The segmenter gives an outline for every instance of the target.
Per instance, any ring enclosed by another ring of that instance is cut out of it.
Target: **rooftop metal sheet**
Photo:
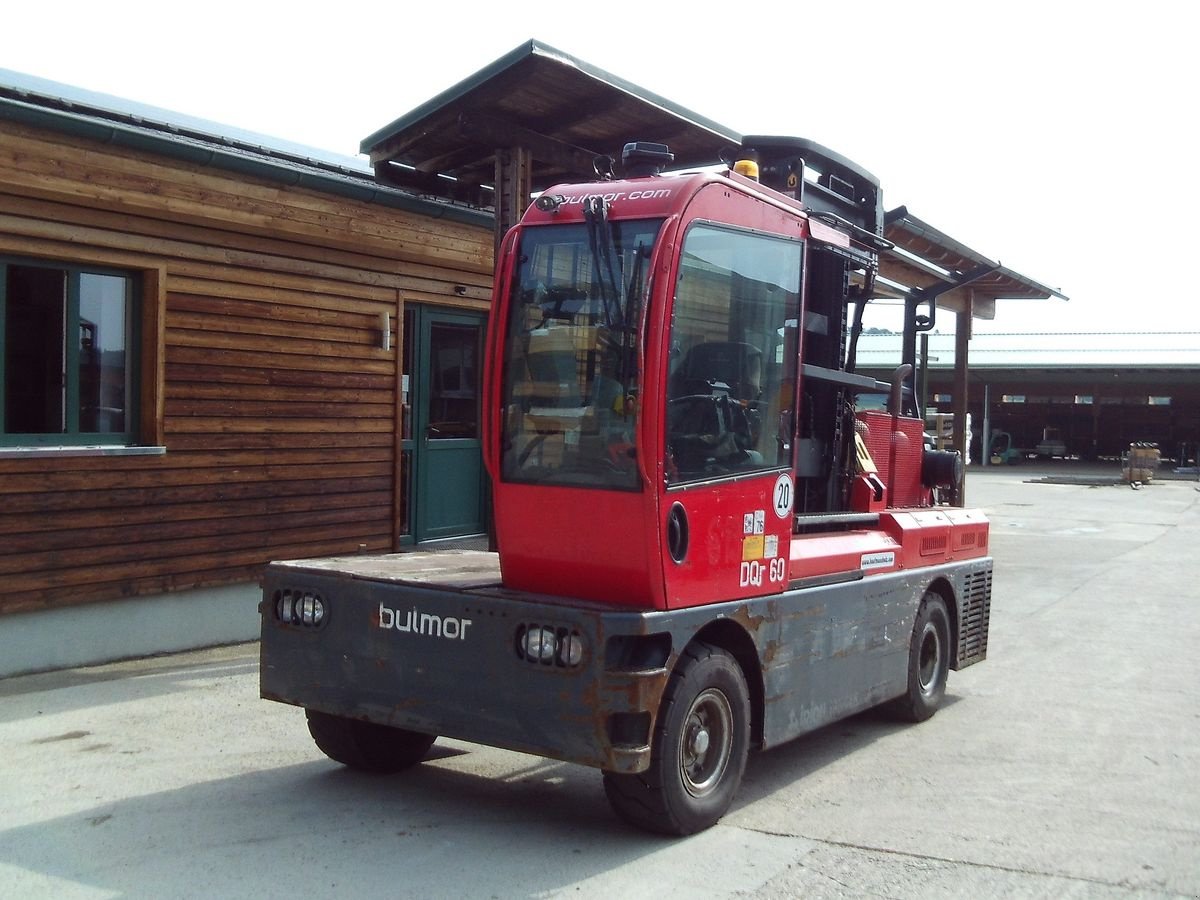
[[[388,177],[420,190],[441,191],[452,197],[457,190],[491,184],[495,176],[494,162],[497,150],[519,145],[529,148],[534,158],[532,180],[535,191],[557,183],[594,177],[593,160],[599,154],[618,159],[626,141],[641,140],[668,143],[678,166],[687,167],[718,163],[721,148],[740,143],[740,134],[536,40],[530,40],[466,79],[361,141],[361,149],[377,167],[392,164]]]
[[[131,100],[0,68],[0,94],[44,106],[51,106],[80,115],[100,117],[162,131],[171,134],[248,149],[267,155],[285,156],[310,163],[364,175],[371,175],[370,164],[362,157],[338,154]]]
[[[938,306],[958,311],[965,309],[968,292],[974,292],[973,314],[978,318],[993,319],[996,299],[1069,299],[1061,291],[1044,285],[988,258],[909,213],[906,207],[899,207],[886,213],[884,235],[898,250],[883,254],[880,261],[880,273],[883,278],[909,289],[946,290],[938,296]],[[877,292],[888,296],[904,296],[908,291],[890,288],[884,283]]]
[[[971,370],[1005,369],[1028,370],[1043,369],[1069,370],[1127,368],[1146,369],[1189,369],[1200,372],[1200,332],[1082,333],[1050,334],[990,334],[977,332],[971,339],[969,354]],[[900,334],[865,334],[860,337],[857,353],[858,369],[865,370],[893,367],[900,357]],[[952,369],[955,362],[955,335],[938,333],[929,335],[929,369]]]
[[[436,217],[447,217],[486,226],[492,217],[478,210],[422,199],[376,181],[371,167],[363,158],[337,154],[156,107],[0,68],[0,118],[157,153],[194,163],[340,195],[353,199],[417,211]]]

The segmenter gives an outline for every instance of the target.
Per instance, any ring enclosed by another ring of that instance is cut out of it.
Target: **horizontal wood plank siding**
[[[396,537],[399,310],[408,301],[486,311],[490,293],[492,230],[251,179],[0,120],[0,255],[96,265],[141,272],[160,306],[143,319],[143,358],[158,356],[139,393],[145,422],[141,433],[166,447],[165,456],[0,456],[0,614],[255,579],[264,562],[275,559],[393,549]],[[383,313],[390,317],[391,350],[380,349]]]

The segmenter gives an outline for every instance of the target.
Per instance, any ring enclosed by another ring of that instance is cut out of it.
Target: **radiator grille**
[[[960,601],[960,619],[958,655],[958,668],[962,668],[986,659],[992,583],[992,569],[990,568],[972,573],[966,577],[964,588]]]
[[[939,535],[929,536],[922,538],[920,546],[920,554],[923,556],[938,555],[944,555],[948,546],[948,536],[944,535]]]

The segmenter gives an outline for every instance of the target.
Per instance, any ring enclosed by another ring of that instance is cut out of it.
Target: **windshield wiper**
[[[624,329],[626,325],[627,290],[623,279],[618,277],[616,270],[618,253],[611,223],[608,218],[608,204],[600,196],[590,196],[584,201],[583,211],[587,229],[596,282],[604,312],[605,324],[612,329]]]

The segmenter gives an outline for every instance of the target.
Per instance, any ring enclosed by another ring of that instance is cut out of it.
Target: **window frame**
[[[808,249],[807,243],[797,237],[700,218],[689,221],[679,239],[678,264],[673,283],[665,339],[669,357],[676,346],[680,308],[687,309],[687,298],[681,303],[685,275],[690,271],[685,258],[689,240],[700,231],[762,241],[795,251],[796,291],[792,294],[794,307],[789,318],[786,307],[781,323],[785,329],[789,320],[798,323],[805,307],[804,297]],[[795,463],[795,446],[787,446],[787,460],[771,462],[765,455],[761,461],[752,460],[723,472],[671,473],[674,466],[670,429],[664,417],[661,451],[667,476],[666,487],[667,492],[685,491],[704,485],[772,474],[790,469]],[[776,363],[781,382],[775,386],[777,401],[782,399],[778,394],[790,376],[792,389],[789,408],[772,409],[769,390],[763,389],[762,409],[768,410],[762,421],[770,421],[777,431],[771,436],[777,439],[781,415],[786,410],[789,417],[795,417],[797,401],[795,393],[799,364],[797,352]],[[665,411],[676,397],[672,395],[673,368],[668,357],[660,401]],[[762,350],[763,376],[771,367],[766,350]],[[726,325],[730,324],[737,312],[731,302],[725,309],[729,316]],[[745,268],[726,270],[731,275],[744,276]],[[753,451],[761,452],[763,441],[761,433]],[[785,347],[785,342],[781,341],[775,348],[776,353]]]
[[[646,338],[641,328],[643,313],[654,301],[654,261],[663,241],[665,218],[656,216],[612,219],[608,226],[617,254],[641,267],[634,292],[633,273],[620,266],[620,279],[629,278],[628,307],[618,311],[623,318],[633,312],[635,328],[619,349],[600,340],[600,333],[614,330],[604,317],[605,296],[585,221],[524,227],[515,253],[521,261],[513,267],[502,329],[503,379],[500,385],[503,437],[499,460],[500,478],[505,483],[636,493],[646,488],[635,460],[642,428],[637,403],[625,403],[644,389],[644,378],[636,357]],[[544,405],[545,431],[531,431],[524,425],[525,411],[519,394],[525,385],[551,384],[554,379],[520,378],[517,374],[534,354],[528,342],[534,335],[555,340],[567,337],[573,346],[561,356],[574,375],[562,383],[578,388],[577,403],[556,406],[552,401]],[[587,288],[578,310],[566,314],[557,325],[529,326],[528,313],[541,305],[536,293],[540,273],[552,288],[582,284]],[[545,445],[545,436],[552,436],[570,450],[570,464],[543,465],[517,447],[533,433],[533,441],[524,447]],[[619,379],[608,379],[616,394],[599,400],[605,345],[614,355],[624,352],[632,364]],[[589,411],[590,421],[563,412],[561,423],[554,421],[558,409]],[[558,254],[564,254],[562,284],[554,279]],[[610,409],[615,421],[603,423]]]
[[[85,252],[67,256],[7,252],[0,247],[0,456],[21,455],[61,455],[163,452],[163,411],[165,271],[161,265]],[[67,307],[63,328],[66,358],[66,431],[39,433],[7,433],[5,426],[7,387],[6,381],[7,271],[11,265],[62,271],[66,280]],[[81,275],[120,276],[126,281],[126,427],[120,432],[79,432],[80,350],[78,341],[65,338],[78,333],[80,317],[79,286]]]

